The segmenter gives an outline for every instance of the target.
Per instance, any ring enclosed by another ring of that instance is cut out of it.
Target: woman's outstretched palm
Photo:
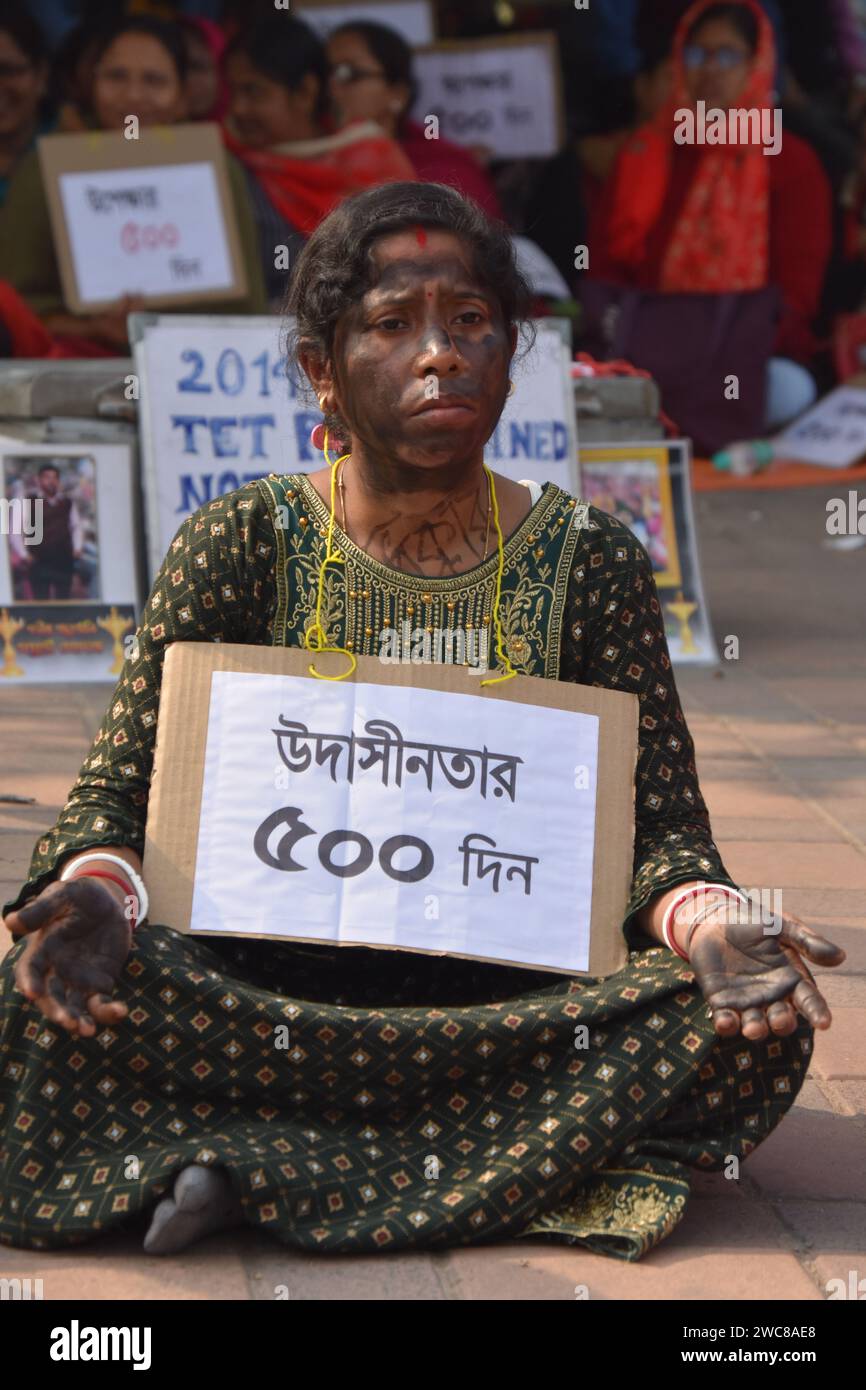
[[[127,1015],[127,1006],[110,998],[130,949],[131,928],[118,897],[94,878],[84,876],[64,882],[55,881],[4,920],[11,932],[27,932],[28,943],[15,967],[16,986],[48,1019],[83,1037],[93,1036],[97,1024],[113,1024]]]
[[[717,1033],[727,1037],[741,1030],[747,1039],[762,1039],[770,1032],[783,1035],[796,1030],[798,1010],[814,1028],[824,1029],[830,1026],[831,1012],[803,959],[827,967],[843,963],[845,952],[792,916],[782,915],[779,933],[768,933],[760,920],[745,922],[718,922],[710,920],[697,926],[689,951],[690,963],[713,1015]]]

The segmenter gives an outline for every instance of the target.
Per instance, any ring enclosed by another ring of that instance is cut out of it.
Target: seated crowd
[[[574,20],[544,16],[559,33],[568,132],[561,152],[546,160],[496,160],[491,151],[429,136],[418,118],[412,49],[396,30],[360,18],[339,25],[325,40],[292,14],[228,5],[223,23],[181,15],[175,20],[118,12],[106,23],[79,23],[52,46],[35,17],[0,1],[0,356],[109,356],[128,351],[127,316],[140,302],[132,295],[98,314],[72,314],[64,301],[36,142],[45,133],[119,130],[132,112],[143,127],[203,120],[219,124],[248,287],[246,299],[208,305],[212,312],[277,312],[302,246],[326,215],[345,198],[368,187],[409,179],[448,183],[505,223],[546,271],[533,308],[572,315],[576,349],[591,346],[588,317],[578,307],[588,281],[659,294],[739,294],[774,287],[778,316],[767,374],[766,427],[772,428],[798,414],[837,379],[832,336],[840,315],[857,314],[866,290],[866,201],[862,168],[866,47],[824,32],[828,17],[813,16],[821,57],[809,57],[793,24],[797,7],[784,0],[678,0],[613,7],[603,0],[580,33]],[[675,110],[699,103],[720,109],[780,107],[784,130],[778,149],[674,142]],[[637,16],[626,37],[624,11]]]

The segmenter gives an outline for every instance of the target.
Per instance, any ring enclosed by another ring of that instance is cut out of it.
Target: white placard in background
[[[212,678],[192,912],[192,929],[420,949],[580,971],[588,970],[599,724],[597,716],[531,706],[415,687],[319,682],[292,676],[216,671]],[[410,830],[413,844],[396,845]],[[302,731],[290,736],[286,720]],[[340,873],[354,863],[358,873]]]
[[[556,49],[528,34],[526,41],[449,43],[420,50],[415,54],[413,68],[419,92],[411,115],[422,124],[429,115],[438,116],[440,135],[461,144],[486,146],[496,158],[507,159],[554,156],[561,146],[558,98],[558,85],[553,67]]]
[[[775,457],[801,461],[830,468],[846,467],[858,461],[866,452],[866,388],[847,385],[835,389],[773,439]]]
[[[59,187],[69,236],[79,297],[87,301],[117,300],[125,294],[160,295],[196,291],[228,290],[233,282],[229,248],[224,226],[214,166],[205,162],[66,173],[59,176]]]
[[[491,469],[517,481],[528,478],[541,483],[550,480],[576,496],[579,491],[576,428],[573,388],[570,375],[570,352],[552,319],[535,321],[536,337],[532,348],[523,359],[512,362],[512,378],[515,389],[485,450],[485,461]]]
[[[430,0],[387,0],[379,3],[300,5],[293,12],[323,37],[342,24],[357,21],[374,21],[398,31],[411,46],[430,43],[435,36]]]
[[[310,430],[322,419],[309,390],[302,392],[297,380],[287,378],[282,350],[284,326],[279,318],[134,315],[131,322],[137,369],[141,378],[140,424],[148,537],[149,572],[152,580],[181,522],[201,505],[268,473],[312,472],[324,465],[323,455],[310,444]],[[531,352],[513,364],[514,393],[484,454],[491,469],[515,480],[553,481],[575,494],[578,488],[573,390],[569,373],[569,352],[551,319],[537,321],[537,340]]]

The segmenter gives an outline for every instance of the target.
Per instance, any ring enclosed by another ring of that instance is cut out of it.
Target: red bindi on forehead
[[[427,233],[423,227],[418,226],[415,230],[416,241],[419,247],[424,248],[427,243]]]

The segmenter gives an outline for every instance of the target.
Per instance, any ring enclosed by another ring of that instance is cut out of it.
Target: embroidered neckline
[[[335,544],[350,562],[377,575],[391,585],[408,589],[426,590],[432,593],[442,593],[470,588],[495,576],[498,560],[496,549],[486,560],[455,576],[431,576],[411,574],[387,565],[371,556],[354,542],[343,530],[335,518],[333,531]],[[553,508],[565,494],[556,484],[548,481],[542,484],[541,495],[517,529],[504,541],[503,552],[506,568],[513,553],[520,548],[543,522],[544,514]],[[327,528],[331,512],[305,474],[296,474],[293,478],[319,523]]]

